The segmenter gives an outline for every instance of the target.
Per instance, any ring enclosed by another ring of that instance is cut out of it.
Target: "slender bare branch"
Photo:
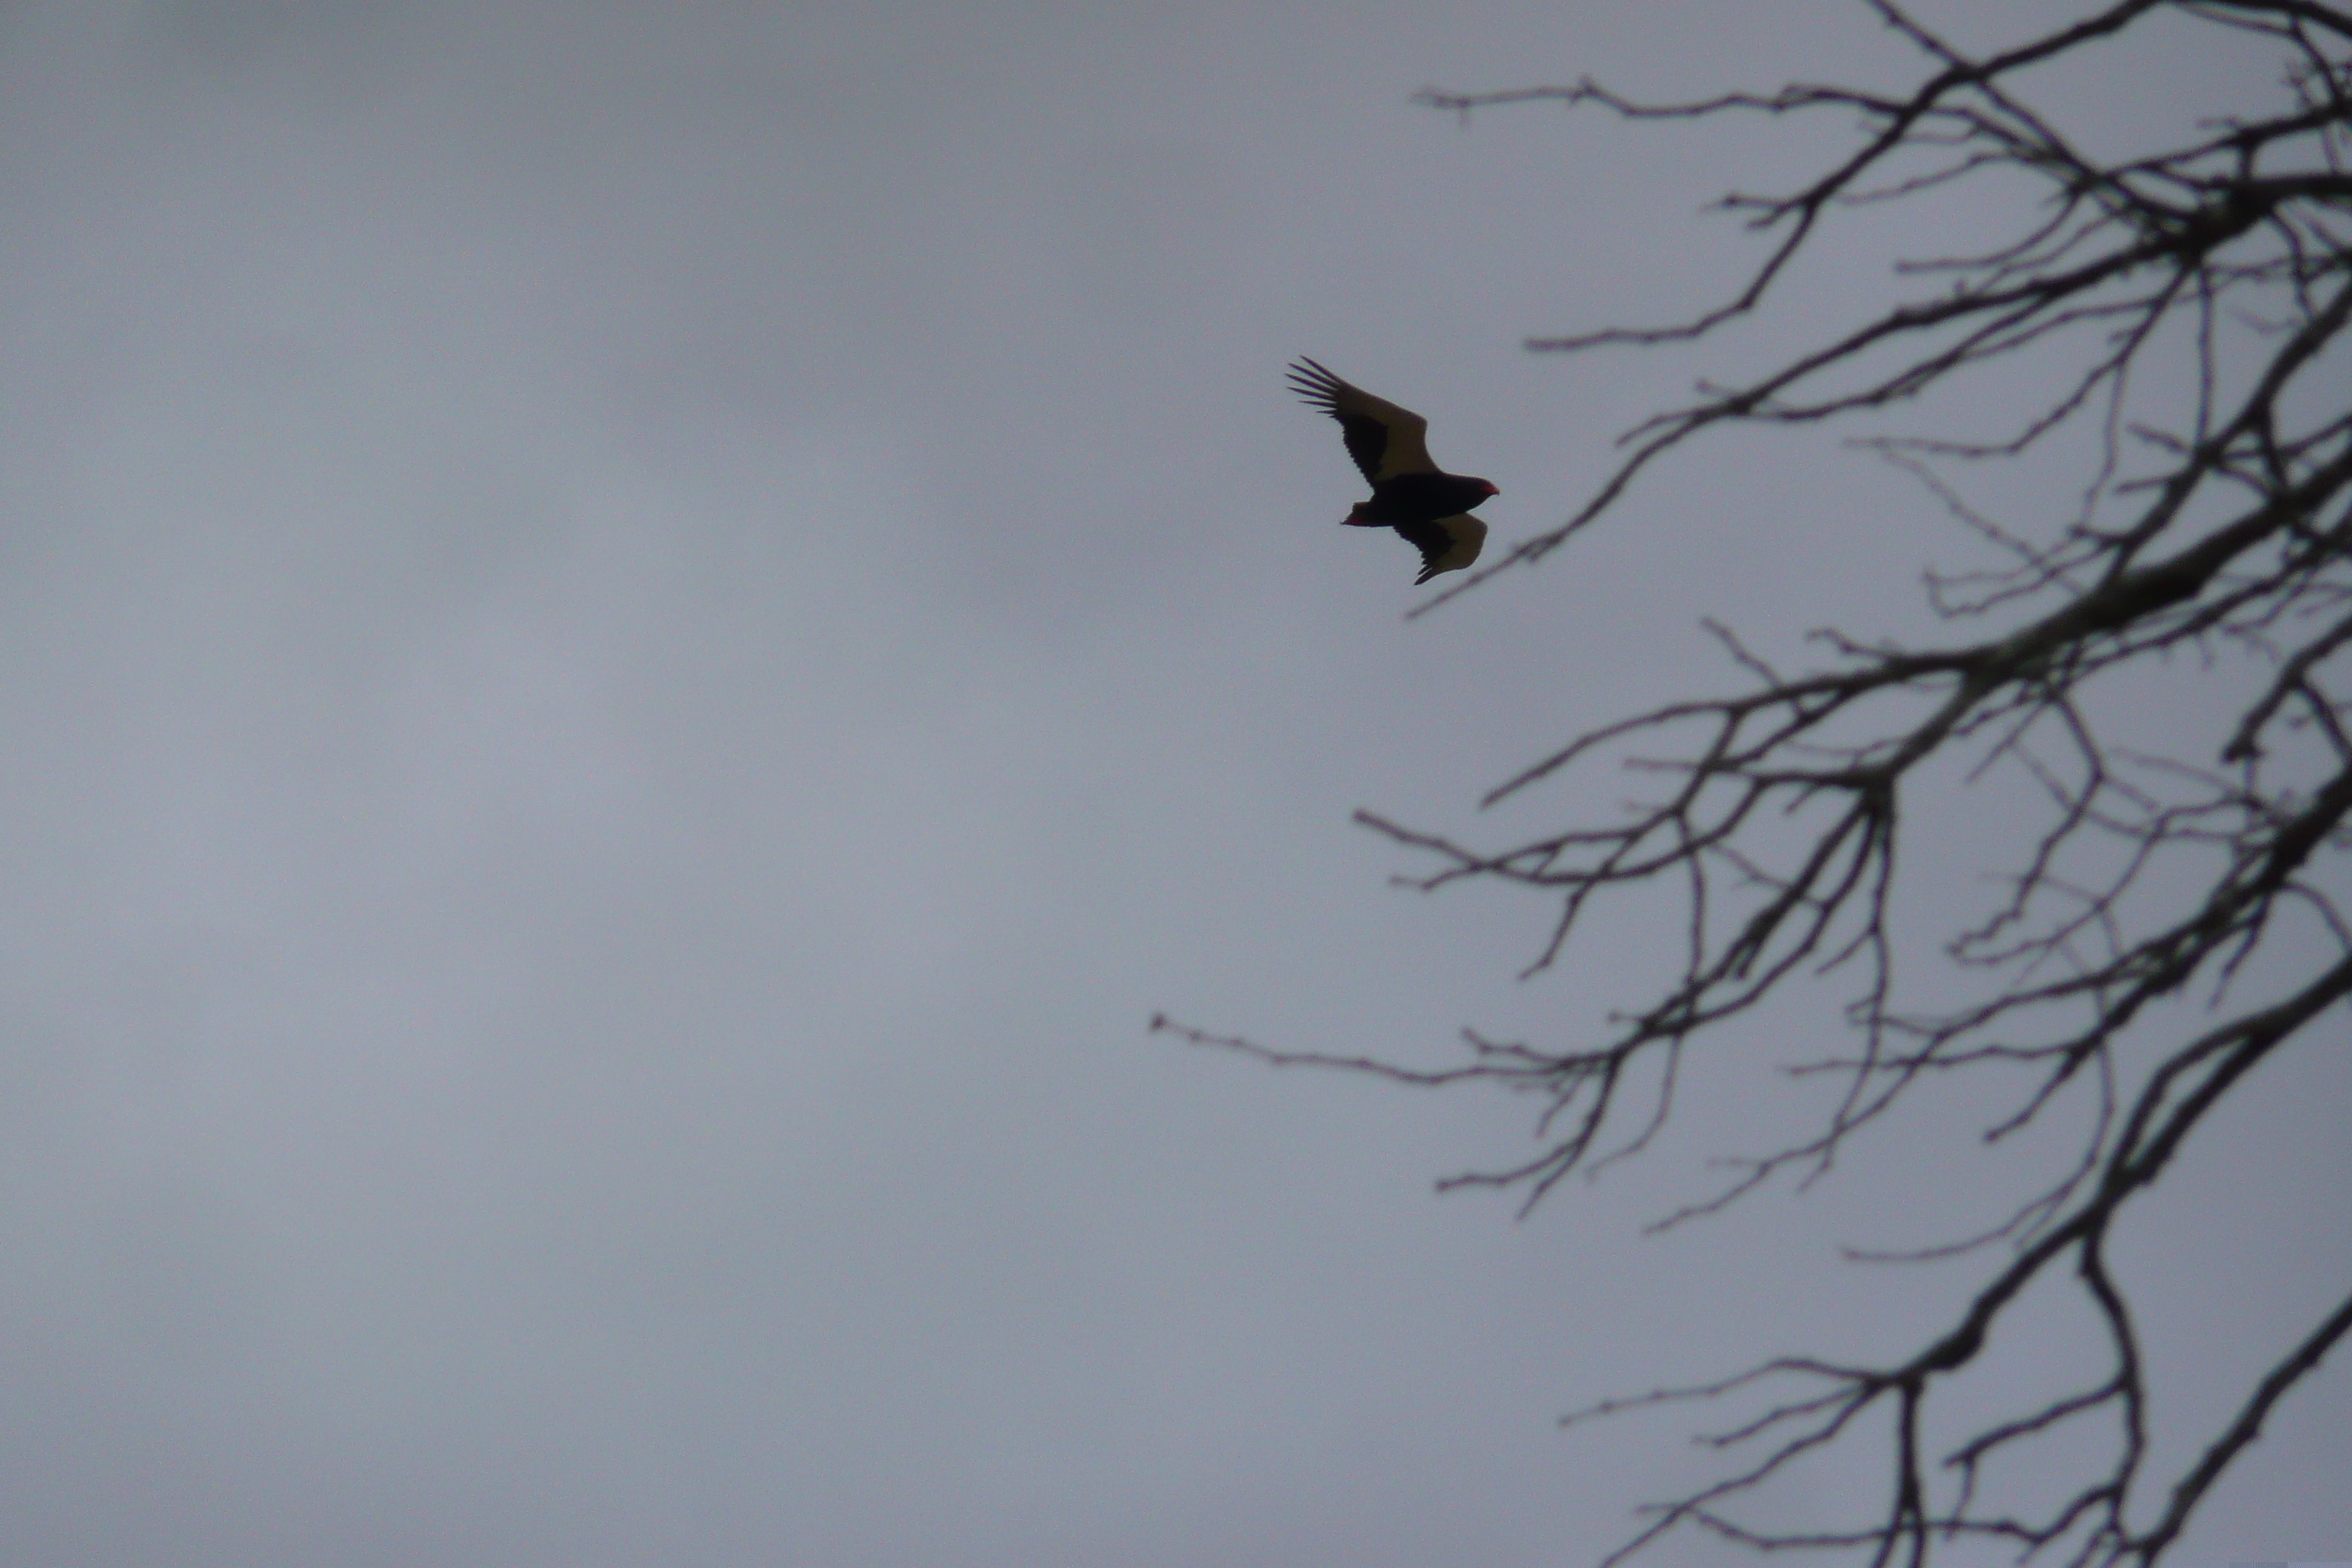
[[[1680,897],[1685,916],[1664,983],[1558,1043],[1468,1041],[1460,1066],[1407,1070],[1367,1056],[1283,1052],[1154,1020],[1196,1044],[1433,1087],[1480,1080],[1536,1098],[1535,1152],[1444,1184],[1511,1188],[1530,1206],[1567,1178],[1650,1146],[1672,1108],[1675,1081],[1801,988],[1835,986],[1854,1043],[1790,1063],[1790,1077],[1832,1087],[1811,1131],[1722,1162],[1723,1183],[1654,1227],[1720,1213],[1767,1184],[1817,1180],[1889,1110],[1965,1076],[2004,1090],[1976,1130],[2022,1161],[2024,1127],[2074,1127],[2079,1139],[1958,1241],[1849,1250],[1863,1263],[1967,1259],[1938,1332],[1884,1364],[1787,1354],[1717,1380],[1600,1404],[1570,1420],[1704,1401],[1738,1412],[1701,1441],[1728,1467],[1716,1480],[1640,1510],[1644,1522],[1605,1564],[1689,1531],[1766,1552],[1811,1552],[1923,1566],[1948,1544],[1995,1542],[2067,1568],[2154,1567],[2271,1414],[2352,1329],[2352,1299],[2285,1347],[2238,1409],[2168,1473],[2146,1436],[2153,1369],[2105,1241],[2259,1065],[2327,1039],[2314,1026],[2352,999],[2352,924],[2340,913],[2352,837],[2352,432],[2342,386],[2352,300],[2352,10],[2319,0],[2114,0],[1989,54],[1964,50],[1895,0],[1860,2],[1916,50],[1921,74],[1908,92],[1809,82],[1653,103],[1594,83],[1422,97],[1462,118],[1542,100],[1640,122],[1837,117],[1853,142],[1790,190],[1721,201],[1765,246],[1736,289],[1680,321],[1529,340],[1543,351],[1690,350],[1735,320],[1761,314],[1855,210],[1968,200],[2014,214],[1960,254],[1916,255],[1895,269],[1888,293],[1784,362],[1644,419],[1568,516],[1414,611],[1539,561],[1613,511],[1645,471],[1718,428],[1837,426],[1916,479],[1993,564],[1927,581],[1950,637],[1920,647],[1823,630],[1816,668],[1785,668],[1710,621],[1733,672],[1719,694],[1685,697],[1544,745],[1482,802],[1564,800],[1562,826],[1504,843],[1358,815],[1419,863],[1401,882],[1423,892],[1503,882],[1553,900],[1525,976],[1577,963],[1580,933],[1644,889]],[[2269,112],[2187,126],[2168,143],[2105,157],[2035,92],[2051,61],[2099,59],[2158,17],[2245,36],[2277,50],[2280,91]],[[1994,1335],[2029,1333],[2032,1287],[2088,1315],[2107,1362],[1982,1423],[1932,1459],[1926,1437]],[[1833,1454],[1884,1468],[1882,1500],[1856,1521],[1799,1532],[1759,1526],[1748,1509],[1800,1459]],[[1916,884],[1936,858],[1916,852],[1995,779],[2026,795],[1995,891]],[[2154,756],[2116,741],[2117,718],[2153,669],[2228,721]],[[2055,1502],[2002,1502],[1991,1461],[2064,1432]],[[1996,519],[1969,494],[1981,465],[2027,463],[2047,501],[2021,520]],[[1633,805],[1609,816],[1584,786],[1599,773],[1633,780]],[[1947,959],[1923,1002],[1912,981],[1924,931]],[[1991,437],[1958,424],[1991,394],[2010,417]],[[2031,363],[2042,391],[2021,404],[2017,377]]]

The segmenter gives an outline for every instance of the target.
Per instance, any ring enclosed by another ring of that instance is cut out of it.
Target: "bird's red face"
[[[1489,481],[1481,480],[1481,484],[1485,494],[1490,497],[1497,496],[1501,493],[1498,487]]]

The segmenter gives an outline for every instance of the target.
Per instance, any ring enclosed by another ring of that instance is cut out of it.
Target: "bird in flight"
[[[1357,505],[1343,523],[1360,527],[1390,527],[1420,550],[1423,563],[1416,586],[1443,573],[1466,568],[1477,559],[1487,531],[1486,524],[1468,512],[1500,489],[1487,479],[1442,472],[1431,459],[1425,443],[1426,421],[1423,416],[1360,390],[1304,356],[1287,370],[1292,388],[1309,405],[1322,409],[1340,424],[1347,450],[1373,489],[1372,499]]]

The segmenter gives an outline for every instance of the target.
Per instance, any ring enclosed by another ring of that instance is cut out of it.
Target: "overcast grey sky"
[[[1333,525],[1361,495],[1331,426],[1287,397],[1280,366],[1301,352],[1430,415],[1438,460],[1501,483],[1486,512],[1505,542],[1559,521],[1630,421],[1685,385],[1697,362],[1528,356],[1521,334],[1672,315],[1732,275],[1743,249],[1695,208],[1822,146],[1517,113],[1456,128],[1410,94],[1599,76],[1655,92],[1899,68],[1893,41],[1832,0],[1161,5],[435,0],[17,0],[0,18],[0,1558],[13,1564],[1539,1564],[1587,1563],[1699,1463],[1670,1425],[1555,1432],[1561,1410],[1773,1351],[1912,1332],[1924,1280],[1822,1276],[1836,1242],[1925,1239],[1982,1223],[1968,1178],[1906,1181],[1897,1147],[1872,1173],[1646,1243],[1635,1232],[1706,1182],[1705,1155],[1756,1146],[1750,1076],[1696,1092],[1665,1147],[1514,1225],[1506,1202],[1431,1196],[1431,1177],[1523,1149],[1522,1107],[1265,1073],[1145,1037],[1155,1009],[1280,1044],[1444,1060],[1459,1024],[1560,1030],[1598,1016],[1639,930],[1523,988],[1540,911],[1490,894],[1428,901],[1385,890],[1397,855],[1347,822],[1358,805],[1442,827],[1553,739],[1723,674],[1700,616],[1783,640],[1818,622],[1916,628],[1916,572],[1953,542],[1927,506],[1823,445],[1700,454],[1553,562],[1409,624],[1411,549]],[[2176,1183],[2180,1232],[2137,1247],[2151,1340],[2197,1410],[2340,1288],[2352,1188],[2342,1063],[2281,1063]],[[2352,1552],[2347,1366],[2331,1365],[2282,1411],[2181,1553],[2184,1563]],[[2080,91],[2086,118],[2120,134],[2264,80],[2186,49]],[[1972,0],[1953,25],[1997,32],[2043,8]],[[1842,310],[1835,257],[1789,333]],[[2272,1223],[2210,1231],[2254,1195]]]

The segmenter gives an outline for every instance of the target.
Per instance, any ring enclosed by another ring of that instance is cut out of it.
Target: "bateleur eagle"
[[[1314,360],[1303,357],[1287,370],[1291,386],[1306,402],[1327,412],[1341,425],[1345,447],[1373,489],[1372,499],[1355,507],[1343,523],[1360,527],[1390,527],[1420,550],[1423,563],[1416,586],[1443,573],[1466,568],[1477,559],[1487,531],[1486,524],[1468,512],[1500,490],[1487,479],[1445,473],[1436,468],[1425,446],[1426,421],[1423,416],[1367,393],[1339,378]]]

